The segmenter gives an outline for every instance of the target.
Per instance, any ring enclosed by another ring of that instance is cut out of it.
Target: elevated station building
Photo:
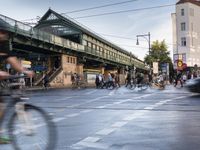
[[[143,62],[137,58],[131,53],[108,41],[84,26],[70,18],[59,14],[53,10],[49,9],[39,21],[37,25],[33,27],[2,15],[0,15],[0,20],[7,24],[7,28],[3,30],[10,32],[10,43],[13,51],[17,53],[20,58],[25,62],[32,62],[27,64],[32,67],[30,68],[38,72],[32,84],[37,85],[41,85],[44,74],[48,74],[50,78],[50,82],[51,86],[66,86],[71,84],[71,73],[79,73],[89,83],[93,83],[96,74],[100,73],[117,72],[120,74],[121,82],[125,81],[126,70],[131,70],[135,69],[144,71],[148,69]]]

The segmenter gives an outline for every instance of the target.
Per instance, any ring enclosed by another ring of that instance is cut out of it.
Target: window
[[[181,9],[181,16],[184,16],[184,9]]]
[[[69,57],[67,57],[67,63],[71,62],[69,61]]]
[[[83,40],[83,45],[87,45],[87,41]]]
[[[181,31],[185,31],[186,29],[186,23],[184,22],[182,23],[181,24]]]
[[[192,36],[191,39],[192,46],[194,46],[194,38]]]
[[[75,64],[75,58],[73,58],[72,63]]]
[[[91,48],[92,44],[90,42],[86,43],[89,44],[87,46]]]
[[[192,8],[190,8],[190,16],[194,16],[194,9]]]
[[[193,33],[193,23],[191,23],[191,30]]]
[[[182,37],[181,40],[181,46],[186,46],[186,37]]]

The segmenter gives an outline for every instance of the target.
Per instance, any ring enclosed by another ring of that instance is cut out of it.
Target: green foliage
[[[170,57],[170,51],[169,53],[168,48],[165,42],[165,40],[164,40],[160,42],[157,39],[156,42],[155,40],[151,46],[151,49],[150,54],[146,55],[144,59],[144,62],[152,67],[153,62],[159,62],[160,66],[163,63],[169,63],[170,68],[170,72],[173,72],[173,66],[172,61]]]

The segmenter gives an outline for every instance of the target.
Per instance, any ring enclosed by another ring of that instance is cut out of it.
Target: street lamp
[[[148,34],[137,35],[136,38],[137,36],[137,40],[136,45],[139,45],[139,41],[138,38],[141,37],[145,38],[147,40],[149,47],[149,56],[150,54],[151,47],[150,43],[151,45],[150,39],[150,35],[151,37],[150,32],[148,32]],[[150,75],[151,73],[151,68],[150,70]],[[147,37],[148,37],[148,38],[147,39]],[[151,64],[150,65],[151,67]]]
[[[149,46],[149,55],[150,53],[151,46],[150,43],[150,35],[151,37],[150,32],[147,33],[149,34],[137,35],[136,38],[137,36],[137,40],[136,45],[139,45],[139,41],[138,38],[141,37],[145,38],[148,42]],[[148,38],[149,39],[146,38],[147,36]]]

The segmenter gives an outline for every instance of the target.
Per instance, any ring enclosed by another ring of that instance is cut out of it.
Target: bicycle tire
[[[146,84],[142,84],[141,86],[141,90],[145,90],[148,89],[148,85]]]
[[[56,127],[50,116],[42,109],[38,107],[29,104],[25,104],[24,109],[26,112],[33,111],[39,114],[42,118],[44,122],[41,122],[44,123],[40,125],[42,125],[46,123],[46,129],[48,137],[45,139],[47,139],[45,147],[40,150],[55,150],[56,146],[57,135],[56,128]],[[25,141],[22,141],[22,143],[18,143],[17,135],[18,135],[16,130],[15,132],[15,125],[17,117],[18,117],[16,112],[15,112],[10,119],[8,126],[8,129],[9,135],[12,141],[13,148],[16,150],[23,150],[27,149],[25,145],[25,148],[22,147],[23,144],[25,144]],[[38,127],[38,125],[40,122],[37,121],[34,128],[41,128],[41,126]],[[26,144],[30,147],[28,149],[34,149],[35,148],[31,147],[30,143],[28,143]],[[31,136],[24,135],[27,139]],[[37,141],[40,143],[45,142],[41,141]],[[31,144],[35,142],[33,141],[32,141]],[[38,147],[40,146],[36,145],[34,145]],[[39,138],[39,140],[41,139],[43,138]],[[33,115],[33,113],[30,114]],[[40,132],[40,133],[44,134],[41,132]],[[33,118],[32,115],[31,117]],[[43,128],[42,131],[44,130]],[[33,135],[32,137],[34,138]],[[21,139],[21,136],[20,137]]]
[[[136,84],[134,82],[130,87],[131,90],[134,90],[136,88]]]

